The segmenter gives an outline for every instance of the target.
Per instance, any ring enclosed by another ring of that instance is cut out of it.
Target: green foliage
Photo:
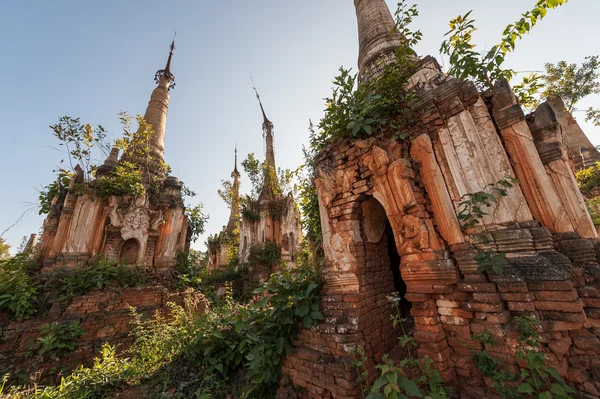
[[[72,118],[68,116],[64,116],[60,118],[58,123],[50,126],[54,135],[59,141],[59,145],[65,148],[71,172],[75,172],[75,165],[79,164],[83,171],[84,175],[84,181],[87,182],[91,179],[91,173],[94,169],[91,164],[93,150],[96,145],[101,146],[105,151],[108,147],[105,142],[106,133],[101,125],[94,129],[90,124],[82,124],[79,118]],[[64,163],[64,159],[59,162]]]
[[[402,334],[399,338],[399,344],[407,350],[407,357],[397,364],[385,353],[381,363],[375,366],[381,375],[374,381],[373,385],[369,385],[369,359],[362,346],[351,348],[348,353],[352,359],[352,364],[358,373],[357,382],[362,386],[362,399],[406,399],[413,397],[432,399],[449,399],[450,390],[445,384],[437,370],[433,368],[431,359],[425,358],[421,363],[414,356],[412,350],[418,345],[413,337],[407,334],[403,324],[407,320],[401,317],[399,305],[400,300],[399,293],[395,292],[387,298],[392,308],[391,318],[393,327],[401,326]],[[410,379],[405,374],[406,368],[410,370]],[[421,376],[417,378],[419,371]]]
[[[258,200],[255,200],[246,195],[242,199],[241,216],[243,220],[250,221],[260,221],[260,212]]]
[[[58,171],[58,175],[54,182],[46,186],[39,191],[38,196],[40,206],[39,213],[40,215],[49,213],[51,209],[53,199],[58,195],[58,203],[62,203],[66,194],[66,189],[69,185],[73,175],[72,171],[60,168]]]
[[[542,98],[546,98],[558,97],[562,98],[568,111],[572,112],[579,101],[588,95],[600,93],[600,63],[599,56],[588,56],[579,68],[576,64],[569,64],[565,61],[559,61],[556,65],[549,63],[545,64],[546,73],[543,77],[545,82],[544,89],[541,94]]]
[[[600,196],[598,196],[593,198],[586,201],[586,205],[589,213],[596,228],[600,228]]]
[[[543,76],[532,72],[530,75],[524,77],[520,83],[512,87],[513,91],[517,97],[519,103],[526,109],[530,111],[534,110],[539,105],[539,101],[535,95],[544,87],[543,80]]]
[[[44,288],[62,304],[66,304],[75,296],[83,295],[94,289],[102,289],[111,284],[115,284],[123,287],[131,287],[140,286],[148,282],[149,278],[145,270],[139,267],[120,265],[115,261],[102,258],[96,262],[86,265],[81,265],[71,271],[57,271],[51,274],[46,283]]]
[[[474,19],[470,18],[471,11],[462,16],[458,16],[450,21],[450,27],[440,48],[441,53],[449,56],[450,70],[447,72],[461,80],[473,79],[476,85],[482,90],[486,88],[491,89],[495,81],[504,78],[510,81],[516,72],[502,67],[507,55],[514,51],[517,41],[523,38],[525,34],[529,33],[538,22],[546,16],[548,10],[564,5],[569,0],[539,0],[532,9],[522,14],[520,19],[514,23],[507,26],[503,32],[501,41],[485,53],[480,53],[475,50],[475,46],[472,42],[472,36],[476,29]]]
[[[51,359],[58,359],[67,355],[74,351],[78,347],[76,340],[85,333],[77,321],[71,321],[71,323],[66,324],[62,324],[58,322],[54,322],[51,324],[46,324],[42,326],[38,340],[40,344],[39,353],[41,355],[47,354]]]
[[[506,257],[506,253],[502,252],[496,252],[492,250],[485,251],[480,251],[476,254],[475,259],[478,265],[477,273],[489,272],[487,273],[493,272],[497,274],[502,274],[504,270],[504,267],[507,263]]]
[[[276,243],[272,242],[265,242],[264,245],[258,245],[250,247],[249,251],[248,262],[251,265],[259,265],[268,267],[270,269],[279,265],[281,258],[281,249]]]
[[[586,169],[577,172],[576,175],[577,184],[584,195],[589,195],[592,191],[596,187],[600,186],[600,162],[597,162],[596,164]]]
[[[7,260],[10,256],[10,245],[6,242],[4,238],[0,237],[0,261]]]
[[[198,237],[205,232],[205,228],[206,224],[209,219],[209,215],[204,213],[203,206],[204,205],[201,203],[192,208],[186,208],[185,215],[186,213],[188,223],[188,227],[191,232],[191,238],[193,242],[197,241]]]
[[[592,123],[594,125],[600,127],[600,109],[594,109],[590,106],[586,111],[586,119],[585,117],[586,122]]]
[[[19,320],[27,319],[31,317],[36,311],[38,288],[38,284],[33,280],[29,274],[31,267],[31,262],[28,254],[21,253],[11,258],[0,260],[0,309],[4,309],[10,311],[13,317]]]
[[[315,159],[317,154],[317,146],[318,148],[317,138],[312,121],[310,121],[309,130],[309,147],[303,145],[302,149],[305,163],[296,170],[296,174],[299,178],[297,193],[299,204],[301,210],[302,224],[305,234],[304,241],[308,243],[313,249],[317,248],[321,245],[322,237],[318,198],[316,187]]]
[[[102,197],[117,196],[134,196],[143,195],[146,190],[143,181],[142,175],[138,166],[132,162],[122,161],[106,176],[102,176],[97,179],[95,183],[96,192]]]
[[[102,347],[100,357],[95,359],[93,366],[89,368],[81,366],[70,375],[62,378],[58,386],[52,386],[41,389],[36,387],[32,393],[21,396],[15,396],[15,398],[42,399],[61,399],[65,398],[74,399],[106,399],[114,397],[114,392],[126,379],[130,374],[128,363],[127,359],[121,359],[116,356],[116,349],[107,344]]]
[[[525,363],[525,367],[519,367],[519,373],[509,372],[504,362],[492,356],[487,350],[477,351],[472,351],[471,357],[474,364],[483,374],[487,378],[491,380],[494,388],[502,398],[518,398],[522,397],[545,398],[555,398],[566,399],[572,397],[568,395],[574,392],[564,381],[556,369],[546,365],[546,360],[541,347],[538,330],[540,322],[533,316],[519,316],[514,319],[519,334],[518,339],[522,347],[516,354],[519,364]],[[495,346],[497,342],[489,332],[473,336],[474,339],[491,346]]]
[[[256,294],[268,293],[260,301],[247,305],[239,305],[232,299],[230,290],[221,307],[212,307],[206,314],[198,316],[186,311],[182,307],[173,306],[174,316],[170,321],[158,319],[139,323],[136,332],[138,338],[131,350],[135,370],[140,370],[145,375],[152,375],[153,371],[161,370],[153,379],[169,379],[176,375],[186,375],[185,381],[181,381],[177,392],[187,398],[196,393],[209,394],[224,399],[227,386],[233,385],[232,376],[239,378],[239,372],[243,369],[247,386],[241,398],[268,398],[273,397],[281,376],[280,361],[282,355],[290,352],[292,340],[297,336],[301,325],[308,329],[323,318],[318,308],[320,284],[316,280],[311,270],[297,269],[273,274],[265,285],[255,291]],[[165,369],[162,365],[175,359],[172,370]],[[181,370],[184,364],[192,370]],[[215,382],[206,386],[206,380]]]
[[[251,193],[247,195],[245,200],[242,200],[242,208],[246,208],[245,202],[257,200],[263,190],[267,190],[276,198],[282,196],[284,192],[288,192],[291,188],[291,181],[293,177],[293,172],[288,169],[282,169],[280,168],[276,171],[264,161],[262,163],[256,158],[254,153],[249,153],[246,158],[242,162],[242,166],[251,183]]]
[[[320,151],[328,140],[367,137],[386,133],[403,140],[406,136],[405,126],[416,119],[411,107],[413,93],[404,89],[414,70],[414,52],[411,48],[421,39],[421,32],[411,32],[408,26],[418,14],[416,6],[408,7],[404,0],[399,2],[395,13],[396,25],[395,30],[404,36],[400,37],[401,43],[396,52],[396,60],[384,67],[381,73],[358,85],[356,74],[351,73],[351,70],[340,67],[340,75],[333,79],[334,86],[331,97],[325,98],[327,108],[323,117],[318,125],[319,133],[312,141],[311,145],[316,151]]]
[[[505,177],[497,182],[488,185],[481,191],[474,193],[468,193],[463,195],[459,204],[459,211],[457,217],[463,229],[467,229],[473,227],[479,223],[484,216],[488,215],[487,210],[492,204],[497,202],[497,196],[504,197],[508,195],[508,189],[512,188],[517,181],[514,177]]]
[[[209,273],[202,278],[201,279],[201,285],[207,287],[219,283],[231,282],[237,280],[241,280],[247,276],[247,269],[244,267],[236,265],[229,265],[224,268],[215,270]]]
[[[206,271],[207,257],[204,253],[197,251],[191,249],[189,252],[180,252],[177,257],[177,261],[174,269],[175,275],[175,288],[181,289],[180,288],[192,286],[197,286],[202,280],[200,276]]]

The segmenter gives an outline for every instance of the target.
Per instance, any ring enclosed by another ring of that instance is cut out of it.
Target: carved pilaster
[[[510,156],[517,178],[533,215],[540,223],[554,232],[562,232],[573,231],[573,227],[550,178],[547,174],[538,153],[523,113],[508,83],[504,79],[495,86],[492,101],[494,118],[504,140],[506,149]]]
[[[422,176],[425,187],[431,201],[433,210],[434,217],[441,235],[449,244],[456,244],[464,242],[464,238],[449,194],[439,166],[435,158],[431,141],[428,135],[424,134],[419,136],[412,141],[411,154],[414,160],[420,164],[420,172]]]

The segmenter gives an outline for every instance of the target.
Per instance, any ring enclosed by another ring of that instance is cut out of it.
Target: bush
[[[79,266],[72,271],[58,271],[53,273],[47,281],[45,288],[48,291],[63,304],[68,303],[74,296],[83,295],[93,289],[103,289],[113,282],[122,287],[131,287],[140,286],[148,282],[148,276],[145,270],[139,267],[119,265],[116,261],[101,258],[95,264]]]
[[[258,265],[265,266],[271,269],[274,267],[279,265],[281,258],[281,249],[276,243],[272,242],[267,242],[262,246],[259,245],[250,247],[250,250],[248,258],[248,263],[251,265]]]
[[[580,171],[576,173],[576,179],[579,187],[583,194],[586,195],[590,194],[592,190],[600,185],[600,162],[597,162],[596,164],[586,169]]]
[[[78,321],[73,321],[68,324],[61,324],[57,322],[53,322],[52,324],[46,324],[42,326],[38,340],[40,343],[39,354],[42,355],[47,354],[54,360],[69,354],[77,348],[76,340],[86,332],[80,327],[80,326]]]
[[[95,182],[95,187],[96,191],[101,197],[118,196],[137,196],[145,193],[145,189],[141,172],[137,166],[130,162],[120,162],[108,176],[100,176]]]
[[[21,320],[30,318],[36,311],[38,284],[29,276],[28,272],[32,266],[27,254],[19,254],[7,260],[0,261],[0,309],[9,310],[14,318]]]

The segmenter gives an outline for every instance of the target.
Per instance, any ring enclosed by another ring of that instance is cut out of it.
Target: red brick
[[[595,308],[600,308],[600,298],[582,298],[581,301],[582,301],[584,306],[586,307]]]
[[[453,308],[459,308],[461,307],[461,303],[458,301],[442,300],[438,300],[437,299],[436,304],[438,307]]]
[[[446,335],[443,331],[438,333],[423,332],[418,330],[414,332],[413,337],[417,342],[438,342],[445,338],[447,336]]]
[[[524,293],[528,292],[527,284],[523,282],[518,282],[516,283],[499,283],[497,284],[498,290],[499,292],[504,293],[510,293],[508,292],[517,293]]]
[[[434,292],[433,287],[433,285],[416,285],[410,284],[408,285],[407,286],[407,292],[412,293],[432,293]]]
[[[491,293],[496,292],[496,285],[492,283],[475,283],[471,284],[463,283],[459,283],[457,288],[461,291],[470,292],[486,292]]]
[[[533,302],[507,302],[507,303],[509,310],[513,311],[522,312],[531,312],[535,311],[535,306]]]
[[[501,299],[505,301],[524,302],[528,302],[534,300],[534,294],[529,292],[525,292],[521,293],[501,293],[500,295]]]
[[[495,293],[482,293],[476,292],[474,293],[473,294],[473,299],[476,301],[489,304],[494,304],[500,302],[501,299],[499,294]]]
[[[473,311],[482,312],[491,312],[496,313],[505,310],[504,303],[500,302],[493,304],[474,302],[463,303],[463,308]]]
[[[536,291],[569,291],[573,290],[573,284],[569,281],[548,281],[546,282],[531,282],[527,283],[529,290]]]
[[[566,312],[584,312],[580,301],[568,302],[539,301],[538,300],[535,304],[537,310],[544,310]]]
[[[578,289],[579,293],[580,296],[584,298],[596,298],[600,297],[600,293],[597,288],[589,286],[585,287],[582,287]]]
[[[511,316],[509,311],[505,311],[501,313],[487,313],[486,316],[486,320],[489,322],[498,324],[502,324],[507,322],[511,320]]]
[[[405,299],[409,301],[410,302],[422,302],[426,301],[430,299],[428,294],[416,293],[412,293],[408,292],[410,293],[405,294]]]
[[[433,288],[433,292],[435,293],[439,293],[444,294],[451,293],[455,290],[454,289],[452,286],[448,285],[434,285]]]
[[[578,299],[578,295],[577,291],[571,290],[573,291],[535,291],[535,296],[537,300],[542,301],[564,301],[569,302]]]

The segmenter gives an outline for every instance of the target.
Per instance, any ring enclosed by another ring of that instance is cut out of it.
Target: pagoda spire
[[[265,138],[266,146],[266,163],[270,166],[276,171],[275,158],[274,152],[273,133],[273,124],[267,117],[264,108],[257,90],[253,81],[253,88],[256,94],[261,110],[263,117],[263,126],[262,124],[263,132],[263,137]]]
[[[240,174],[237,169],[237,143],[235,148],[234,165],[234,169],[231,175],[233,179],[232,190],[231,206],[229,219],[227,224],[226,231],[231,232],[239,227],[240,209],[239,182]]]
[[[372,76],[377,75],[383,67],[394,59],[395,55],[395,51],[402,43],[402,36],[395,29],[396,25],[393,17],[387,5],[384,0],[354,0],[358,25],[359,53],[358,61],[359,77],[360,82],[367,80]]]
[[[175,47],[175,36],[170,46],[169,54],[165,68],[157,71],[155,75],[155,81],[158,85],[153,91],[143,119],[150,125],[153,132],[150,138],[150,142],[151,170],[155,173],[160,173],[161,165],[164,161],[164,145],[166,125],[166,121],[170,99],[169,90],[175,87],[175,78],[171,71],[171,65],[173,54]]]

